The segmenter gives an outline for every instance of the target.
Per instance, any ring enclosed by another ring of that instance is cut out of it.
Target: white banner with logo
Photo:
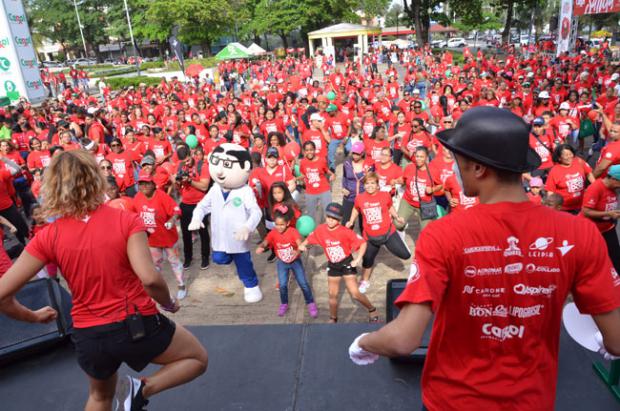
[[[573,0],[561,0],[560,11],[558,25],[557,48],[556,56],[558,56],[562,53],[569,51],[570,47],[571,34],[572,28],[572,18]]]
[[[0,96],[6,96],[13,101],[23,97],[35,103],[45,99],[46,91],[41,79],[39,67],[23,5],[21,0],[0,0]]]

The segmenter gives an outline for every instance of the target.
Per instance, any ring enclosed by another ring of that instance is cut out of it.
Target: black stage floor
[[[421,410],[420,383],[422,364],[398,364],[382,358],[372,366],[360,367],[349,361],[347,348],[355,336],[374,327],[362,324],[318,325],[210,326],[190,328],[207,347],[210,359],[208,372],[192,383],[160,394],[152,399],[149,410],[241,410],[274,411]],[[81,410],[87,396],[87,382],[74,359],[72,347],[68,344],[45,354],[4,367],[0,371],[0,409],[4,411],[49,410]],[[592,370],[591,360],[599,357],[578,347],[567,335],[562,334],[556,410],[619,410],[620,406]]]

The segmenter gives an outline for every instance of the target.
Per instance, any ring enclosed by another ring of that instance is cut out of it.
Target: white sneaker
[[[244,298],[247,303],[255,303],[261,301],[263,297],[262,293],[259,286],[257,284],[257,286],[250,288],[244,288]]]
[[[369,281],[362,280],[359,285],[359,289],[360,293],[365,294],[369,288],[370,286],[370,285]]]
[[[185,287],[183,288],[179,288],[177,294],[177,300],[183,300],[187,295],[187,291]]]
[[[118,378],[113,405],[113,411],[123,411],[142,410],[149,402],[143,398],[141,389],[142,383],[140,380],[127,375]]]

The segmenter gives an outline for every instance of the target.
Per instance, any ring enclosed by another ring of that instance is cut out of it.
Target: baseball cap
[[[322,116],[318,113],[313,113],[310,117],[310,121],[319,121],[323,122],[324,120]]]
[[[328,204],[325,211],[326,216],[334,218],[340,220],[342,219],[343,215],[342,205],[334,202]]]
[[[533,120],[532,124],[535,126],[543,126],[545,122],[544,118],[542,117],[537,117]]]
[[[620,74],[618,73],[613,73],[611,76],[611,80],[614,81],[618,79],[619,77],[620,79]]]
[[[618,165],[612,165],[608,170],[608,176],[614,179],[619,180],[620,180],[620,164],[616,164]]]
[[[328,100],[326,96],[324,95],[320,95],[316,98],[317,102],[328,102]]]
[[[414,90],[413,88],[412,94],[420,94],[420,90],[416,88]]]
[[[151,174],[143,170],[139,172],[138,179],[138,183],[143,182],[153,182],[153,178]]]
[[[154,165],[155,163],[155,158],[151,156],[147,155],[148,156],[144,156],[140,164],[141,166],[142,167],[146,165]]]
[[[531,187],[536,187],[540,188],[543,186],[543,182],[541,178],[539,177],[532,177],[529,183],[530,188]]]
[[[279,153],[276,147],[269,147],[266,153],[266,157],[272,157],[279,158]]]
[[[559,110],[570,110],[570,106],[568,102],[562,102],[559,107]]]
[[[545,99],[549,99],[550,97],[549,93],[545,90],[543,90],[538,94],[538,98]]]
[[[327,108],[326,107],[326,112],[333,112],[337,111],[337,106],[334,104],[329,104]]]
[[[364,152],[365,148],[363,143],[359,141],[356,142],[351,145],[351,153],[361,154]]]

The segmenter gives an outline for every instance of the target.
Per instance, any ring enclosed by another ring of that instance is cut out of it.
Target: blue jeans
[[[278,277],[281,304],[288,304],[288,288],[289,270],[293,271],[296,280],[304,296],[307,305],[314,302],[314,301],[312,292],[306,278],[304,269],[300,258],[298,258],[290,263],[286,263],[278,259],[276,265]]]
[[[350,139],[346,138],[342,139],[331,139],[328,146],[328,167],[331,169],[335,169],[335,157],[337,149],[340,145],[344,143],[346,152],[350,151],[351,145]]]
[[[253,266],[250,252],[236,253],[231,254],[221,251],[213,251],[212,256],[213,262],[219,265],[227,265],[234,261],[237,271],[238,278],[241,280],[245,288],[252,288],[258,285],[258,278]]]

